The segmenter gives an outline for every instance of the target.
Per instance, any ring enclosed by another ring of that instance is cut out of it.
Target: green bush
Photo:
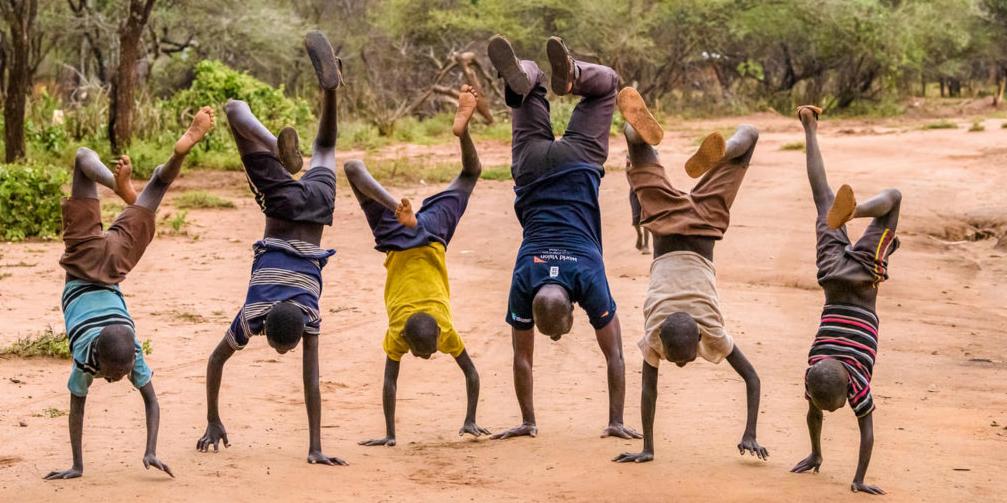
[[[0,240],[17,241],[31,237],[52,238],[59,235],[61,224],[61,215],[60,202],[63,195],[63,185],[68,181],[68,172],[53,167],[28,164],[8,164],[0,166]]]
[[[285,126],[299,124],[311,120],[312,114],[308,103],[302,99],[285,97],[283,86],[273,87],[245,73],[230,68],[220,61],[206,60],[197,64],[195,68],[195,77],[190,87],[175,94],[168,102],[166,108],[176,117],[180,124],[188,125],[188,121],[201,106],[208,105],[218,107],[217,126],[204,141],[204,149],[218,149],[231,140],[227,132],[227,123],[223,108],[228,99],[233,99],[245,101],[263,124],[271,131],[275,132]]]
[[[9,356],[21,358],[44,357],[63,359],[70,359],[71,355],[68,344],[68,340],[65,333],[56,334],[51,326],[41,332],[20,338],[10,345],[0,351],[0,356]]]

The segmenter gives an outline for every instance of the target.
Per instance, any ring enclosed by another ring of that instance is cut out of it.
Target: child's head
[[[681,367],[696,359],[700,337],[699,328],[692,316],[684,312],[677,312],[668,316],[660,326],[660,334],[666,357],[670,361]]]
[[[822,410],[834,411],[842,407],[846,403],[849,380],[848,372],[841,362],[831,359],[824,359],[811,366],[806,373],[806,389],[813,405]]]
[[[269,345],[281,354],[288,352],[297,346],[304,332],[304,315],[300,308],[291,303],[283,302],[274,305],[270,310],[265,319],[265,333]]]
[[[124,325],[112,325],[103,328],[95,342],[94,350],[101,376],[109,382],[119,381],[131,372],[134,366],[135,354],[134,332],[131,327]]]
[[[556,284],[548,284],[541,287],[535,295],[532,302],[533,318],[536,326],[541,333],[548,336],[554,340],[558,340],[563,335],[571,331],[573,319],[573,306],[568,293],[564,287]]]
[[[411,353],[415,356],[425,359],[429,359],[432,354],[437,351],[437,343],[440,333],[440,328],[435,319],[427,313],[419,312],[412,315],[407,319],[403,332],[403,336],[410,348]]]

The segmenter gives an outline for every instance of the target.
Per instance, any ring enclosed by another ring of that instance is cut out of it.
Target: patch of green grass
[[[218,208],[234,208],[235,206],[233,202],[205,191],[198,190],[187,191],[179,195],[174,201],[174,205],[181,209],[190,209],[195,208],[199,209]]]
[[[693,143],[695,146],[699,146],[705,138],[714,132],[718,132],[722,135],[725,140],[730,139],[735,132],[737,128],[729,127],[721,128],[714,131],[710,131],[706,132],[701,135],[694,138]]]
[[[68,344],[68,340],[65,333],[56,334],[51,326],[38,333],[20,338],[10,345],[0,351],[0,356],[8,356],[22,358],[29,358],[42,357],[64,359],[70,359],[71,355]]]
[[[150,355],[152,352],[152,345],[151,341],[149,339],[142,341],[141,348],[142,350],[144,355]]]
[[[510,166],[506,165],[499,166],[495,166],[483,168],[480,178],[484,180],[503,181],[510,180],[512,176]]]
[[[241,171],[243,168],[240,155],[236,150],[229,149],[221,150],[206,150],[197,146],[188,156],[186,160],[186,166],[200,170],[235,171]]]
[[[189,224],[187,217],[187,210],[181,210],[173,214],[169,213],[162,218],[159,227],[158,234],[167,235],[188,236],[188,232],[187,228]]]
[[[347,146],[351,149],[355,149],[374,150],[387,145],[390,143],[390,138],[381,136],[376,126],[360,121],[347,121],[340,123],[338,131],[338,144]]]
[[[782,145],[780,149],[784,151],[799,151],[804,152],[806,149],[806,144],[802,141],[797,141],[793,142],[789,142]]]
[[[949,129],[956,129],[958,128],[957,124],[951,121],[944,119],[938,121],[926,124],[923,127],[924,130]]]
[[[985,127],[982,121],[977,120],[972,122],[972,124],[968,130],[968,132],[980,132],[985,131]]]
[[[487,125],[482,123],[482,120],[475,117],[469,126],[470,132],[476,142],[483,140],[510,141],[512,137],[511,125],[509,120],[495,120],[493,124]]]
[[[422,183],[441,183],[450,181],[456,177],[460,169],[457,162],[435,162],[428,159],[419,158],[403,159],[396,158],[376,161],[372,160],[366,162],[369,172],[380,182],[395,185],[400,185]]]
[[[106,200],[101,203],[101,212],[102,220],[105,230],[109,227],[114,220],[125,207],[124,203],[112,200]]]

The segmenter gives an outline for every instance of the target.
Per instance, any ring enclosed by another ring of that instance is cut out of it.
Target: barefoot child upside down
[[[71,396],[69,424],[73,463],[69,470],[51,472],[45,476],[46,480],[75,478],[83,475],[82,435],[85,404],[90,386],[96,377],[114,383],[127,376],[144,400],[147,428],[147,441],[143,461],[144,466],[160,469],[173,477],[172,470],[156,456],[159,421],[159,406],[152,382],[152,371],[145,362],[134,321],[128,311],[119,285],[139,261],[155,234],[155,213],[169,187],[178,175],[185,157],[214,125],[213,108],[204,107],[195,116],[189,128],[176,143],[172,155],[166,163],[157,167],[141,193],[137,195],[131,184],[132,165],[129,157],[123,154],[116,163],[114,172],[108,169],[94,151],[84,148],[78,150],[74,166],[71,196],[62,202],[64,252],[59,262],[67,274],[61,302],[73,361],[68,386]],[[98,183],[113,190],[127,205],[106,231],[102,231],[101,212],[97,189]]]

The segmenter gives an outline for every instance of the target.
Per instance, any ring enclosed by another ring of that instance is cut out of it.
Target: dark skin
[[[608,426],[602,431],[601,438],[614,437],[627,439],[642,438],[638,432],[624,425],[623,416],[625,389],[624,360],[622,352],[621,331],[617,314],[605,327],[595,330],[597,340],[606,359],[609,400]],[[523,436],[537,437],[537,428],[534,411],[533,394],[533,375],[534,329],[522,330],[512,327],[512,343],[514,351],[513,369],[514,385],[522,416],[522,423],[518,426],[492,436],[491,439],[504,439]]]
[[[358,445],[369,446],[386,446],[391,447],[396,445],[395,422],[396,394],[400,362],[386,357],[382,401],[386,425],[386,437],[361,441]],[[480,386],[478,373],[466,350],[454,359],[465,376],[466,383],[467,403],[466,415],[462,427],[459,431],[459,436],[470,434],[477,437],[491,433],[476,424],[476,415]],[[425,360],[430,358],[432,354],[426,351],[418,352],[411,347],[411,352],[414,356]]]
[[[756,371],[737,345],[726,358],[731,367],[745,380],[747,409],[746,426],[741,441],[737,446],[741,455],[748,453],[764,460],[768,457],[768,451],[757,442],[756,433],[761,390],[761,383]],[[653,460],[654,454],[653,429],[656,407],[658,370],[645,361],[643,365],[643,381],[641,403],[644,433],[644,450],[639,453],[623,453],[612,460],[616,462],[647,462]],[[654,235],[655,260],[666,253],[680,251],[690,251],[712,261],[716,238],[673,234],[669,235]],[[723,159],[728,160],[739,159],[746,163],[753,153],[758,134],[753,128],[741,127],[727,142]],[[630,148],[631,167],[657,163],[656,151],[642,142],[631,127],[626,127],[626,135]],[[665,348],[666,358],[681,368],[696,359],[698,343],[703,335],[697,333],[696,344],[685,354],[678,354],[670,348]]]
[[[352,189],[359,202],[364,203],[370,200],[376,201],[390,210],[401,212],[403,205],[371,176],[362,161],[350,161],[344,167]],[[386,437],[362,441],[358,445],[371,446],[385,445],[390,447],[396,445],[395,424],[396,393],[400,362],[386,357],[382,398],[386,427]],[[465,375],[467,399],[467,409],[465,419],[459,435],[470,434],[477,437],[491,433],[476,424],[476,414],[480,386],[479,375],[466,350],[454,359]],[[463,190],[471,193],[479,179],[481,172],[481,164],[474,144],[466,126],[459,139],[461,148],[462,170],[449,186],[450,190]],[[413,356],[426,360],[430,358],[436,347],[428,348],[411,340],[407,334],[403,334]]]
[[[822,155],[818,144],[817,133],[818,120],[812,110],[804,108],[799,111],[799,116],[806,133],[807,172],[819,218],[824,218],[835,201],[835,195],[828,183]],[[878,289],[872,283],[853,283],[846,281],[833,281],[823,286],[826,304],[849,304],[875,311]],[[898,221],[901,198],[899,191],[890,188],[856,206],[853,218],[873,218],[894,231]],[[880,487],[866,484],[864,480],[871,458],[874,440],[872,413],[857,419],[860,435],[860,444],[857,469],[851,485],[851,491],[877,495],[886,494]],[[832,404],[819,404],[810,399],[807,420],[812,446],[812,453],[793,468],[791,472],[800,473],[813,470],[817,473],[822,462],[820,439],[823,416],[822,410],[835,411],[846,401],[844,396],[842,401]]]
[[[307,459],[309,464],[346,465],[344,460],[326,455],[322,452],[320,439],[321,403],[319,381],[318,336],[304,335],[303,384],[309,427],[309,447]],[[225,447],[229,446],[226,431],[220,419],[218,403],[220,385],[224,365],[235,352],[224,337],[210,356],[207,366],[207,429],[197,443],[197,451],[206,452],[212,444],[214,451],[219,451],[219,445],[222,440]],[[230,100],[225,106],[229,124],[236,144],[241,155],[260,152],[278,153],[276,139],[254,116],[245,102]],[[312,169],[328,169],[335,172],[337,168],[335,155],[336,133],[336,90],[323,90],[318,132],[314,141],[311,162]],[[267,216],[264,236],[288,240],[299,240],[320,246],[323,225],[297,222]],[[269,344],[281,355],[295,348],[297,344],[287,347],[279,347],[269,340]]]
[[[43,478],[47,480],[68,479],[81,477],[83,473],[82,436],[86,397],[79,397],[71,394],[69,425],[73,462],[72,467],[67,470],[50,472]],[[156,454],[156,448],[159,425],[159,404],[152,383],[150,381],[139,390],[144,401],[147,431],[146,447],[143,459],[143,464],[146,469],[153,467],[166,473],[174,479],[174,475],[168,466],[159,460]],[[132,363],[128,369],[112,369],[107,372],[99,373],[98,377],[102,377],[109,382],[119,381],[131,371]]]

